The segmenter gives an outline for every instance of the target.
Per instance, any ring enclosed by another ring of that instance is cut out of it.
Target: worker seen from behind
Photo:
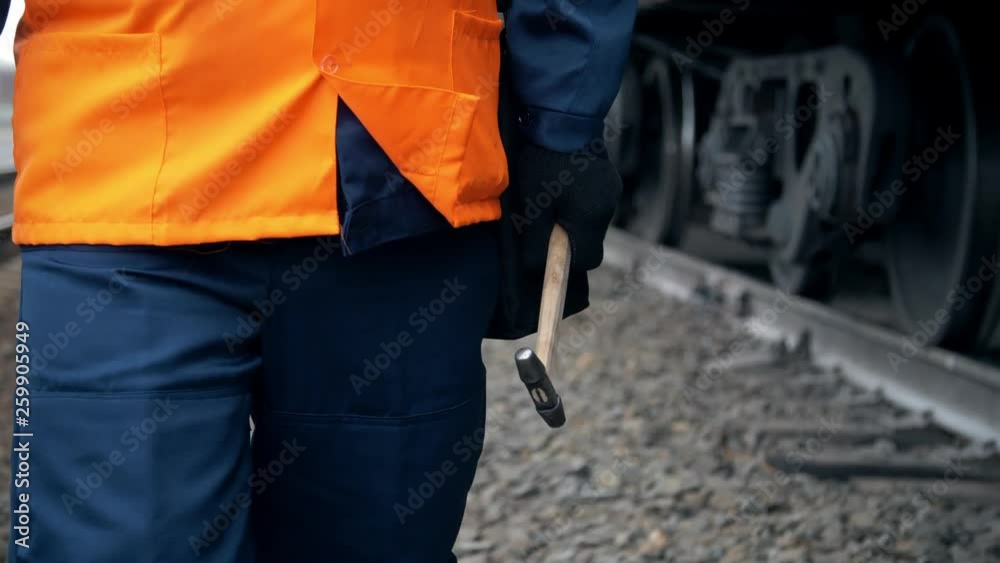
[[[13,129],[16,167],[14,240],[23,253],[20,325],[29,412],[13,443],[13,474],[27,450],[31,476],[11,484],[11,563],[443,563],[456,561],[453,549],[481,453],[487,403],[481,345],[496,311],[504,262],[497,237],[506,224],[499,196],[516,186],[518,199],[542,203],[523,232],[548,233],[556,221],[570,233],[575,272],[595,269],[621,184],[598,142],[627,57],[636,4],[621,0],[512,0],[501,18],[494,0],[206,0],[197,2],[28,0],[17,27]],[[508,49],[512,92],[518,117],[517,143],[502,143],[498,118],[502,46]],[[523,236],[524,255],[544,257],[545,236]]]

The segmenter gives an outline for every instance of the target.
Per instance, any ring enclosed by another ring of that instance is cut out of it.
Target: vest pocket
[[[497,97],[500,62],[500,33],[504,24],[498,19],[492,20],[479,17],[470,12],[454,11],[452,54],[453,89],[461,93],[472,94],[480,98]]]
[[[507,163],[499,132],[498,117],[500,56],[500,34],[504,24],[498,19],[486,19],[461,10],[454,13],[451,62],[454,91],[467,95],[458,100],[454,118],[460,123],[467,122],[468,134],[459,179],[459,193],[455,195],[458,204],[477,202],[498,197],[507,184]]]
[[[156,33],[131,34],[39,33],[33,36],[21,48],[16,73],[13,121],[17,175],[16,193],[24,193],[26,197],[18,197],[17,220],[27,223],[103,222],[108,223],[150,223],[153,191],[161,165],[166,133],[164,103],[161,89],[160,38]],[[87,198],[72,197],[73,207],[59,205],[65,195],[75,190],[87,190]]]

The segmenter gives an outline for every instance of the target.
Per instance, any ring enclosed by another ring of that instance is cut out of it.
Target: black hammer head
[[[521,348],[515,355],[515,361],[520,378],[526,386],[539,414],[548,425],[553,428],[561,427],[567,421],[561,398],[555,390],[548,376],[546,368],[538,356],[529,348]]]

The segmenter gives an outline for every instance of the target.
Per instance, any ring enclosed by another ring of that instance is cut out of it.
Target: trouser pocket
[[[177,392],[86,394],[39,393],[32,396],[29,436],[13,438],[11,474],[25,476],[12,487],[12,540],[24,540],[10,545],[11,563],[105,563],[113,561],[144,561],[168,563],[200,562],[227,563],[250,560],[249,517],[245,510],[227,510],[242,497],[250,474],[248,421],[250,400],[246,392],[224,390],[192,393]]]
[[[255,533],[258,545],[258,563],[325,560],[361,563],[395,561],[438,563],[453,561],[452,550],[465,511],[466,501],[490,426],[486,421],[483,397],[447,409],[414,417],[392,418],[336,416],[315,416],[263,413],[254,438],[254,468],[263,476],[262,493],[254,509]]]

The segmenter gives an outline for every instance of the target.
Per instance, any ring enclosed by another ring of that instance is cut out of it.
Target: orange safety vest
[[[29,0],[18,28],[13,123],[16,168],[14,241],[19,244],[73,243],[169,245],[338,233],[335,130],[338,103],[346,103],[402,173],[453,226],[460,226],[499,218],[499,196],[508,184],[507,164],[497,125],[500,21],[494,0],[317,0],[313,2],[261,0],[207,0],[192,2],[133,0]]]

